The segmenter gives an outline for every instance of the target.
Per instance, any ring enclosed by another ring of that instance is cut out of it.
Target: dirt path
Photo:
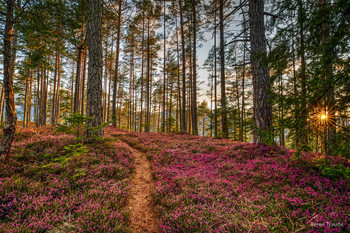
[[[130,213],[130,224],[133,232],[160,232],[159,224],[159,220],[156,216],[154,209],[154,205],[152,197],[152,192],[154,188],[154,184],[152,176],[151,167],[150,163],[144,154],[130,146],[127,143],[123,142],[130,150],[133,154],[135,161],[135,166],[134,177],[132,177],[130,194],[127,207]]]

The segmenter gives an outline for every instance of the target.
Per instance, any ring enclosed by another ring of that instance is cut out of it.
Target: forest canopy
[[[349,70],[350,2],[346,0],[329,1],[275,0],[266,1],[260,0],[208,0],[204,1],[172,0],[89,0],[9,0],[1,2],[1,60],[3,64],[1,71],[0,103],[1,123],[6,126],[5,119],[13,119],[11,125],[15,125],[15,114],[22,127],[62,124],[65,118],[73,114],[93,115],[92,125],[107,123],[133,132],[187,132],[191,134],[219,138],[228,138],[245,142],[275,143],[293,149],[340,155],[349,157],[350,123],[350,85]],[[7,101],[12,89],[14,105]],[[97,9],[91,9],[94,1]]]

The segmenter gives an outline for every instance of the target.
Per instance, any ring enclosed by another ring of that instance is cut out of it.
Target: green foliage
[[[73,145],[69,145],[64,147],[65,155],[63,155],[57,158],[53,158],[53,163],[46,164],[42,166],[42,168],[49,167],[58,163],[61,165],[59,166],[63,166],[69,163],[72,159],[82,156],[82,155],[87,153],[87,147],[82,144],[78,143],[80,144]]]
[[[103,124],[96,127],[89,127],[87,123],[93,119],[93,117],[89,117],[83,114],[77,114],[73,114],[69,116],[64,118],[65,120],[64,124],[57,124],[56,129],[58,132],[75,135],[76,139],[84,141],[82,140],[86,139],[86,132],[88,131],[92,132],[96,132],[102,129],[106,126],[112,122],[107,122]]]
[[[76,174],[73,175],[73,181],[74,181],[78,178],[82,176],[86,176],[87,175],[86,170],[87,169],[75,169]]]
[[[265,143],[271,146],[275,144],[274,140],[273,131],[275,130],[262,130],[258,128],[256,128],[256,132],[258,136],[259,135],[261,139],[261,142]]]
[[[76,136],[76,138],[80,138],[85,137],[82,135],[85,135],[86,131],[86,122],[87,120],[91,120],[94,118],[92,117],[87,117],[86,115],[80,114],[73,114],[69,116],[64,118],[65,119],[64,124],[58,124],[56,128],[57,131],[60,132],[68,134],[72,134]]]
[[[346,168],[341,164],[336,164],[338,165],[334,165],[331,167],[324,167],[322,170],[322,174],[326,176],[327,177],[334,179],[335,178],[339,178],[343,177],[350,178],[350,168]]]
[[[334,154],[339,155],[348,159],[350,159],[350,148],[349,144],[350,138],[350,128],[349,126],[347,127],[342,127],[339,131],[338,129],[336,141],[337,143],[337,147]]]
[[[87,147],[82,144],[78,143],[80,144],[73,145],[69,145],[64,147],[64,148],[67,153],[67,155],[72,155],[70,156],[76,157],[81,156],[83,154],[88,152],[87,149]]]
[[[294,154],[292,158],[293,161],[297,160],[301,158],[301,153],[304,152],[310,152],[313,150],[307,145],[302,145],[300,146],[299,146],[297,150]]]
[[[321,171],[322,175],[323,175],[331,179],[343,178],[344,177],[348,179],[350,178],[350,168],[344,167],[344,165],[342,164],[331,165],[330,161],[323,157],[315,159],[313,161],[318,169]]]

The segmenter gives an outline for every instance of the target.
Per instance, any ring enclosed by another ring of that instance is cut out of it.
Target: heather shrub
[[[345,232],[350,229],[349,202],[350,182],[346,177],[348,165],[344,160],[333,157],[328,157],[324,160],[314,161],[316,155],[310,152],[301,151],[298,159],[292,159],[296,152],[281,147],[262,144],[238,143],[227,140],[217,140],[186,135],[143,134],[124,133],[122,137],[127,142],[144,149],[152,159],[154,172],[155,186],[154,196],[161,219],[161,225],[163,232],[333,232]],[[327,225],[322,228],[317,228],[317,224],[324,224],[325,222],[342,223],[336,226]],[[316,164],[325,164],[322,168]]]
[[[55,132],[51,134],[47,129],[39,129],[29,137],[24,137],[20,140],[15,142],[12,150],[13,154],[7,164],[0,164],[0,232],[128,232],[128,213],[125,209],[129,180],[133,169],[130,151],[114,140],[98,140],[91,144],[82,145],[75,140],[73,136]]]

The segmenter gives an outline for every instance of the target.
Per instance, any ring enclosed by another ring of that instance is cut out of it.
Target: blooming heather
[[[322,175],[314,163],[315,154],[303,154],[302,158],[298,160],[292,159],[294,151],[279,147],[236,142],[184,135],[177,135],[133,133],[125,133],[121,139],[147,153],[152,161],[156,186],[154,194],[161,218],[161,227],[164,232],[299,232],[341,232],[350,231],[350,182],[347,178],[330,179]],[[333,163],[341,163],[345,166],[350,167],[346,161],[339,159],[331,159]]]
[[[67,145],[74,145],[79,144],[72,136],[58,133],[49,128],[42,128],[37,130],[19,130],[12,148],[12,156],[8,164],[0,164],[0,232],[124,232],[129,231],[128,222],[128,213],[124,210],[128,191],[128,184],[133,167],[131,153],[121,143],[114,140],[101,140],[93,144],[85,144],[85,153],[75,157],[72,151],[67,150]],[[64,156],[69,158],[68,162],[63,164],[56,162]]]

